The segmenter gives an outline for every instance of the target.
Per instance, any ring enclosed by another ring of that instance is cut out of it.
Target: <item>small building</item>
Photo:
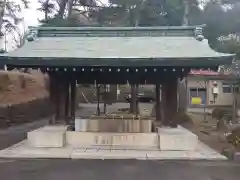
[[[238,87],[234,87],[234,75],[230,74],[223,74],[219,72],[206,70],[191,70],[188,77],[187,78],[187,92],[188,104],[190,107],[199,105],[206,106],[232,106],[233,102],[234,94],[232,93],[239,91]],[[216,90],[214,93],[214,89]]]

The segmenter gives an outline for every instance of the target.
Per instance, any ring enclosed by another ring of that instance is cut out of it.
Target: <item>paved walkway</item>
[[[47,118],[45,119],[39,120],[34,122],[20,125],[11,127],[4,129],[0,129],[0,150],[8,147],[25,139],[27,135],[27,132],[40,127],[48,124],[48,122]]]

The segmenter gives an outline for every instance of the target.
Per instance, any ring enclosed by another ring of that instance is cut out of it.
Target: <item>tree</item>
[[[0,0],[0,36],[1,46],[6,43],[4,38],[8,32],[18,33],[16,32],[20,29],[18,29],[18,25],[23,21],[23,18],[21,14],[22,10],[22,6],[20,5],[24,5],[24,8],[28,8],[28,2],[25,0],[21,0],[21,4],[15,2],[10,0]],[[7,49],[5,48],[4,48],[5,50]]]
[[[15,24],[17,24],[18,21],[24,19],[21,17],[19,17],[19,14],[22,10],[20,4],[17,3],[13,1],[9,0],[0,0],[0,26],[1,28],[4,22],[4,18],[9,18],[13,19]],[[23,7],[28,8],[28,1],[26,0],[21,0],[21,3],[25,6]]]
[[[6,0],[0,0],[0,31],[2,37],[3,35],[1,31],[1,28],[3,23],[4,11],[5,13]]]
[[[86,25],[90,26],[93,24],[95,24],[91,19],[89,14],[91,13],[93,8],[98,8],[98,7],[95,0],[71,0],[67,1],[63,0],[54,0],[58,2],[53,8],[53,5],[49,6],[49,4],[55,4],[52,2],[48,1],[48,3],[46,2],[47,0],[41,2],[41,7],[37,10],[44,12],[45,16],[45,19],[48,18],[47,22],[44,20],[40,20],[43,26],[79,26]],[[51,18],[50,16],[49,14],[51,14]]]
[[[43,21],[47,22],[49,18],[49,14],[53,13],[56,8],[54,3],[53,3],[49,0],[39,0],[39,2],[41,5],[41,7],[37,9],[40,11],[44,12],[44,19]]]

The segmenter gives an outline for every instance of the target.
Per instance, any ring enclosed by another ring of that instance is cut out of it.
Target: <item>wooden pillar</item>
[[[55,121],[51,123],[64,123],[62,122],[68,123],[69,117],[69,78],[68,74],[61,72],[51,72],[53,73],[49,73],[49,86],[50,98],[52,105],[54,109],[55,116],[53,121]]]
[[[164,118],[163,120],[163,124],[167,126],[176,127],[176,122],[174,122],[174,118],[177,114],[177,79],[174,79],[170,80],[162,85],[162,89],[163,97],[162,95],[163,105],[163,114]]]
[[[65,124],[68,118],[66,113],[66,108],[69,108],[65,106],[68,106],[68,102],[66,102],[69,91],[67,88],[68,80],[67,75],[68,77],[67,73],[59,72],[58,85],[58,101],[59,105],[58,112],[58,119],[56,119],[60,122],[65,122]]]
[[[54,124],[55,124],[55,120],[58,113],[58,111],[57,104],[58,106],[57,99],[57,90],[58,92],[57,87],[56,78],[54,73],[50,73],[48,74],[49,76],[49,94],[51,105],[53,109],[54,114],[54,118],[50,120],[52,121],[49,123]]]
[[[104,101],[104,114],[106,114],[107,108],[107,87],[105,83],[104,86],[104,97],[103,95],[104,99],[103,98]]]
[[[160,101],[160,84],[156,84],[155,86],[156,100],[155,108],[156,116],[156,121],[160,121],[161,120],[161,116]]]
[[[136,99],[137,101],[136,92],[136,85],[135,84],[131,84],[131,94],[130,109],[130,113],[135,113],[136,111]]]
[[[75,77],[73,77],[71,78],[70,87],[71,91],[70,96],[71,94],[70,101],[71,102],[70,105],[71,103],[70,110],[71,120],[75,121],[75,117],[76,101],[76,81]]]
[[[135,113],[137,117],[139,113],[139,99],[137,98],[139,93],[138,90],[139,92],[139,86],[137,83],[135,86],[135,99],[136,97],[135,104],[136,102],[135,107]]]
[[[234,83],[232,86],[233,97],[232,108],[232,123],[237,123],[236,119],[238,119],[236,117],[237,113],[236,108],[237,110],[236,105],[237,98],[236,93],[236,88]]]
[[[100,88],[99,84],[96,84],[96,88],[97,94],[96,92],[97,96],[97,116],[100,116],[100,109],[99,105],[100,101]]]
[[[54,108],[55,114],[54,123],[60,122],[64,122],[66,119],[66,107],[67,103],[66,102],[66,98],[67,94],[66,87],[67,78],[65,78],[64,74],[60,72],[55,72],[53,73],[49,73],[49,84],[50,96],[52,104]]]
[[[69,121],[69,107],[70,109],[69,102],[70,104],[69,99],[69,89],[70,83],[68,79],[65,83],[65,92],[66,90],[65,97],[65,120],[68,125]]]
[[[60,84],[58,80],[58,78],[56,75],[55,79],[56,77],[55,81],[56,85],[55,83],[55,92],[54,90],[55,98],[56,98],[55,101],[56,111],[55,122],[58,121],[59,121],[60,117],[60,102],[61,104],[60,99],[60,93],[61,89],[60,88]]]

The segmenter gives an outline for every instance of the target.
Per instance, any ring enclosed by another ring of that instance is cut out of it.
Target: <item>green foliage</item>
[[[229,53],[236,54],[237,58],[240,59],[240,42],[236,40],[228,40],[217,44],[215,48],[217,51],[225,53]]]
[[[52,18],[47,20],[47,22],[43,20],[44,21],[39,21],[43,24],[40,26],[45,27],[77,27],[88,26],[90,25],[85,25],[79,22],[77,17],[76,16],[70,17],[67,19],[62,19],[57,16],[56,16]]]
[[[101,24],[108,26],[136,26],[136,22],[138,26],[159,26],[182,25],[183,18],[185,7],[182,0],[168,0],[170,1],[162,0],[144,0],[146,1],[140,0],[112,0],[109,2],[114,5],[109,7],[104,7],[99,10],[93,11],[92,16]],[[193,13],[197,15],[201,14],[200,7],[196,6],[197,2],[196,0],[189,0],[190,5],[189,18],[191,24],[194,24],[197,16],[191,14]],[[196,21],[199,22],[199,20]]]
[[[67,19],[62,19],[57,16],[54,17],[47,20],[48,21],[43,20],[39,21],[43,24],[40,26],[47,27],[49,26],[56,27],[58,26],[59,27],[63,26],[61,27],[66,27],[77,26],[78,25],[76,21],[72,20],[74,21],[71,21]]]
[[[40,5],[41,4],[40,8],[36,9],[39,11],[43,11],[45,15],[45,16],[44,20],[47,21],[48,19],[48,14],[53,13],[56,8],[56,5],[53,3],[49,1],[51,0],[39,0]]]

